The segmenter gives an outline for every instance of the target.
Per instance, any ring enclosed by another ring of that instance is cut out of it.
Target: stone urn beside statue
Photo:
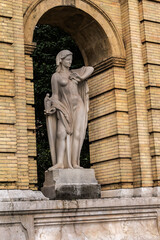
[[[70,70],[73,54],[68,50],[61,50],[56,57],[56,62],[57,68],[51,79],[52,93],[50,98],[48,93],[44,100],[48,138],[49,142],[52,162],[52,166],[45,173],[45,180],[42,191],[45,196],[51,199],[67,199],[96,198],[100,197],[100,185],[97,183],[93,169],[85,169],[80,166],[80,154],[86,132],[88,117],[89,103],[87,79],[93,72],[94,68],[90,66],[85,66],[81,68]]]

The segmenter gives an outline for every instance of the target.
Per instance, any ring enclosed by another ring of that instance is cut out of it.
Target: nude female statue
[[[64,50],[59,52],[56,58],[56,62],[57,68],[56,73],[54,73],[51,80],[52,90],[52,95],[49,99],[49,95],[47,94],[44,101],[45,105],[46,121],[49,141],[53,166],[48,169],[50,171],[54,169],[71,168],[80,168],[80,153],[85,136],[88,118],[88,88],[86,80],[92,73],[94,69],[89,66],[71,70],[70,69],[72,62],[72,53],[68,50]]]

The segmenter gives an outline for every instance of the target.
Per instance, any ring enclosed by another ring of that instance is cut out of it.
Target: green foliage
[[[37,47],[33,54],[34,75],[35,97],[36,122],[37,151],[38,176],[38,185],[40,189],[44,181],[44,173],[46,169],[51,166],[51,160],[49,147],[46,128],[46,122],[44,114],[44,98],[47,92],[51,94],[51,75],[55,72],[56,68],[55,59],[58,52],[64,49],[67,49],[73,52],[73,61],[72,68],[78,68],[84,65],[82,56],[77,46],[71,37],[71,36],[66,33],[57,27],[53,27],[49,25],[37,25],[35,29],[33,41],[37,43]],[[89,167],[89,151],[88,134],[87,134],[84,142],[82,151],[81,156],[81,166],[85,167]]]

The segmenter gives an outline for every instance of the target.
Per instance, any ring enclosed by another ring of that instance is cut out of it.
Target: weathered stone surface
[[[2,237],[3,235],[3,239],[7,240],[11,239],[12,240],[28,240],[26,229],[19,223],[14,223],[16,224],[4,224],[0,225],[0,233]]]
[[[152,197],[160,197],[160,187],[146,188],[141,187],[143,188],[122,189],[110,190],[102,191],[101,193],[101,197],[104,198],[130,198],[135,197],[133,198],[141,197],[145,198]]]
[[[103,198],[129,198],[133,197],[133,189],[118,189],[114,190],[110,190],[102,191],[101,196]]]
[[[0,190],[0,202],[4,202],[19,201],[38,201],[47,200],[47,198],[42,194],[43,193],[39,191],[25,190]]]
[[[148,188],[150,187],[146,188],[135,188],[133,191],[133,196],[136,197],[152,197],[153,193],[153,188]]]
[[[160,197],[160,187],[154,187],[153,190],[153,197]]]
[[[109,222],[101,223],[93,223],[88,225],[80,224],[73,225],[57,226],[47,227],[43,229],[39,228],[34,239],[39,240],[51,239],[54,240],[109,240],[138,240],[136,239],[143,240],[159,240],[159,234],[157,229],[156,228],[156,221],[151,219],[150,220],[130,221],[121,221],[113,223]]]
[[[160,195],[160,187],[148,188],[141,187],[143,188],[122,189],[110,190],[102,191],[101,196],[103,198],[122,198],[141,197],[145,198],[146,197],[159,197]]]
[[[71,201],[64,201],[60,200],[52,201],[33,201],[11,202],[0,202],[0,236],[3,236],[4,240],[78,240],[159,240],[160,238],[159,230],[160,222],[160,198],[155,197],[141,198],[126,198],[90,199]]]
[[[62,200],[71,199],[69,200],[76,199],[80,199],[99,198],[100,196],[100,186],[97,182],[95,178],[94,170],[92,169],[56,169],[54,170],[45,172],[45,181],[42,190],[43,194],[50,199],[64,199]]]

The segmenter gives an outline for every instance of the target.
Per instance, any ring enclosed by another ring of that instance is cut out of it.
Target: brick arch
[[[24,15],[24,31],[26,79],[26,98],[28,98],[27,107],[27,113],[30,118],[30,111],[34,115],[33,86],[33,82],[32,59],[31,55],[34,48],[33,39],[34,30],[37,23],[44,24],[50,24],[54,26],[58,26],[71,35],[77,44],[83,56],[85,64],[94,66],[95,70],[88,82],[89,86],[90,103],[89,120],[90,161],[95,170],[96,178],[101,185],[103,190],[125,187],[132,187],[132,167],[130,151],[130,140],[128,127],[123,126],[123,121],[128,126],[128,115],[126,90],[125,69],[125,51],[122,38],[110,17],[94,3],[88,0],[35,0],[26,11]],[[29,142],[33,142],[31,132],[29,128]],[[29,151],[29,157],[36,156],[36,154]],[[33,143],[28,147],[33,149]],[[129,172],[129,177],[124,173]],[[125,100],[125,105],[121,103]],[[36,142],[34,147],[36,150]],[[123,160],[125,157],[125,165]]]
[[[24,15],[24,24],[25,44],[32,44],[33,35],[35,26],[38,22],[48,24],[61,26],[60,27],[64,30],[70,33],[76,42],[80,49],[86,64],[95,65],[105,60],[110,57],[125,58],[125,52],[123,43],[122,39],[117,30],[113,22],[109,16],[101,9],[95,4],[88,0],[84,0],[74,1],[73,0],[67,1],[53,0],[55,1],[47,0],[35,0],[26,11]],[[73,22],[76,23],[74,27]],[[68,27],[66,24],[67,21]]]

